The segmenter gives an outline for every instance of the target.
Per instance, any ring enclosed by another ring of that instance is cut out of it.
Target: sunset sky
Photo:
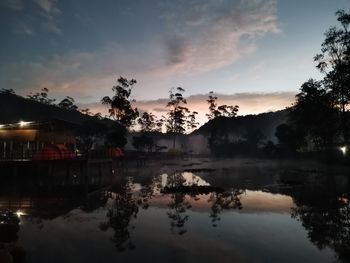
[[[240,105],[240,115],[280,109],[290,105],[301,84],[310,77],[321,78],[313,64],[313,56],[318,53],[326,30],[337,23],[334,13],[339,9],[350,10],[349,0],[189,0],[105,0],[101,1],[67,0],[0,0],[0,29],[1,33],[0,66],[0,88],[13,88],[20,96],[47,87],[54,98],[61,99],[67,95],[74,97],[79,104],[101,112],[105,109],[98,103],[104,95],[111,95],[111,88],[118,76],[137,79],[137,84],[132,94],[140,108],[162,114],[170,87],[182,86],[189,97],[189,107],[202,113],[202,122],[206,107],[205,102],[206,94],[212,90],[218,93],[222,102]]]

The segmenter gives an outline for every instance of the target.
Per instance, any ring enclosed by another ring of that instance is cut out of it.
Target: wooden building
[[[76,148],[76,140],[74,134],[77,129],[78,125],[73,123],[67,122],[62,120],[54,119],[55,120],[39,121],[23,121],[16,123],[4,124],[0,124],[0,159],[4,160],[25,159],[34,159],[43,156],[43,150],[46,148],[50,148],[52,152],[65,150],[63,151],[74,153]]]

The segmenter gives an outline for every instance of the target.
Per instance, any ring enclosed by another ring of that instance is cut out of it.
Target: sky
[[[93,111],[106,112],[106,108],[100,104],[101,97],[112,94],[111,89],[119,76],[137,79],[132,95],[139,109],[164,115],[164,107],[171,88],[180,86],[185,89],[189,108],[200,112],[200,121],[205,122],[204,116],[207,109],[205,100],[210,90],[216,92],[220,102],[240,106],[239,115],[251,114],[282,109],[292,104],[301,84],[310,78],[322,78],[321,74],[315,69],[313,58],[320,50],[325,31],[331,26],[337,24],[334,14],[338,9],[350,10],[350,0],[156,0],[103,0],[97,1],[75,0],[0,0],[0,31],[1,35],[0,56],[0,88],[13,88],[16,93],[24,96],[48,87],[51,95],[59,100],[67,96],[72,96],[81,107],[88,107]]]

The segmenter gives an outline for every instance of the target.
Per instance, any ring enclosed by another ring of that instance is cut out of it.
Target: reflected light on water
[[[17,212],[16,210],[16,215],[20,218],[22,216],[27,214],[23,212],[24,211],[19,210]]]
[[[20,121],[19,123],[20,127],[24,127],[30,124],[31,122]]]
[[[341,147],[340,146],[340,150],[343,154],[344,155],[345,155],[347,151],[347,147],[345,146]]]
[[[200,177],[191,172],[183,172],[178,174],[184,179],[183,185],[189,186],[193,185],[202,186],[210,186],[210,184],[206,181]],[[167,174],[162,174],[161,177],[161,183],[163,187],[167,185],[169,179],[169,175]]]
[[[284,213],[288,213],[292,207],[294,207],[293,199],[289,196],[280,194],[274,194],[261,191],[251,191],[247,190],[245,195],[243,195],[241,200],[244,208],[243,212],[267,212]]]

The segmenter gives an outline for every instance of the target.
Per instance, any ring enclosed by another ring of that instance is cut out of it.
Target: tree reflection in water
[[[138,198],[137,204],[143,208],[141,209],[148,209],[149,205],[149,201],[152,199],[155,194],[155,192],[160,192],[162,187],[161,180],[161,176],[154,176],[153,178],[152,176],[151,182],[145,185],[142,185],[139,195],[139,200]]]
[[[344,194],[340,195],[334,191],[330,190],[331,187],[325,185],[323,186],[309,187],[305,189],[301,189],[292,193],[292,194],[296,207],[292,209],[292,217],[300,221],[305,229],[308,231],[308,237],[320,250],[328,247],[332,249],[338,254],[339,260],[346,262],[350,262],[350,209],[349,194]]]
[[[107,219],[105,223],[100,224],[100,229],[106,231],[112,227],[114,234],[112,239],[119,251],[123,251],[126,249],[134,249],[136,245],[131,241],[130,230],[130,223],[132,219],[137,217],[139,207],[145,210],[149,208],[151,199],[156,195],[161,198],[170,199],[166,213],[170,220],[170,228],[171,232],[181,235],[185,234],[187,231],[185,224],[190,219],[187,210],[192,208],[191,201],[197,202],[202,198],[208,198],[208,204],[211,203],[211,211],[210,215],[213,225],[216,226],[216,222],[220,219],[220,214],[223,210],[234,209],[242,209],[241,196],[244,192],[243,190],[233,189],[226,191],[221,188],[213,187],[209,185],[200,185],[200,178],[194,175],[191,181],[187,182],[182,172],[175,172],[167,175],[165,185],[162,185],[162,176],[155,176],[143,183],[140,190],[136,191],[133,182],[130,177],[126,177],[116,186],[114,186],[114,192],[109,193],[108,199],[106,204],[107,210]]]
[[[182,191],[173,193],[171,196],[171,201],[168,206],[170,209],[168,215],[171,220],[171,231],[177,228],[177,233],[181,235],[187,232],[186,228],[184,227],[185,223],[189,219],[189,215],[185,214],[186,210],[191,208],[192,206],[189,200],[197,201],[201,198],[196,197],[200,194],[209,194],[208,203],[212,203],[210,217],[214,227],[217,227],[217,222],[221,219],[219,215],[223,210],[236,209],[242,209],[241,196],[244,192],[244,190],[236,189],[232,189],[229,191],[219,188],[207,186],[201,186],[197,185],[199,180],[195,180],[194,175],[190,184],[185,180],[182,173],[177,172],[167,177],[168,179],[166,187],[169,189],[177,189]],[[187,196],[191,198],[186,198]]]
[[[107,215],[107,222],[100,224],[100,229],[104,231],[110,228],[114,229],[114,234],[112,239],[115,244],[116,248],[120,251],[124,251],[126,248],[133,249],[136,247],[130,239],[129,225],[132,218],[136,218],[138,211],[138,206],[135,199],[133,197],[133,186],[132,182],[129,177],[126,181],[121,183],[120,188],[117,194],[110,193],[110,200],[112,203],[110,207],[107,207],[108,210]]]
[[[170,195],[171,199],[170,203],[168,205],[170,211],[166,212],[171,221],[170,223],[172,232],[176,231],[180,235],[184,235],[187,231],[185,227],[185,222],[188,221],[189,217],[186,213],[185,215],[186,209],[191,208],[191,204],[186,199],[185,193],[181,192],[176,192]],[[186,181],[181,172],[176,172],[167,176],[167,180],[166,187],[171,189],[180,187],[184,185]]]
[[[236,189],[231,189],[231,191],[226,191],[222,193],[214,192],[211,193],[209,199],[207,201],[212,203],[210,217],[212,222],[212,226],[215,227],[217,226],[217,221],[220,221],[221,219],[219,215],[223,210],[236,209],[242,209],[243,207],[241,201],[241,195],[245,192],[244,190]]]

